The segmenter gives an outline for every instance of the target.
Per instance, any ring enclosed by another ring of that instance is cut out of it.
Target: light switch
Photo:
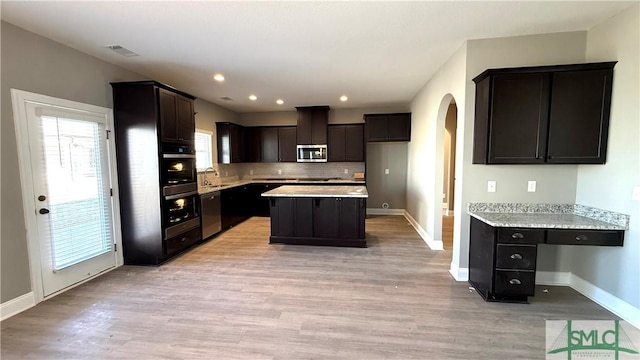
[[[488,181],[487,186],[487,192],[496,192],[496,181]]]
[[[278,169],[278,174],[281,175],[282,174],[282,170],[280,169]]]
[[[384,172],[387,176],[389,173],[389,169],[385,169]]]
[[[632,196],[632,200],[636,201],[640,201],[640,186],[635,186],[633,189]]]
[[[344,174],[348,174],[348,169],[344,169]]]
[[[536,192],[536,181],[528,181],[527,191],[530,192]]]

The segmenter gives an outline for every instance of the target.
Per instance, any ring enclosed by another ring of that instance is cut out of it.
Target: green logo
[[[553,357],[549,355],[566,353],[566,360],[583,358],[596,359],[612,359],[619,360],[621,355],[625,355],[625,359],[640,359],[640,355],[632,340],[636,336],[629,336],[618,320],[608,321],[577,321],[567,320],[564,326],[551,345],[549,345],[550,328],[550,323],[563,323],[565,322],[547,321],[547,359],[560,359],[565,357],[563,356]],[[629,328],[633,335],[637,332],[636,329]]]

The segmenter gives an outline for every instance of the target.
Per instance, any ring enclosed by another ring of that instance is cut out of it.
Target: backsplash
[[[316,163],[297,163],[283,162],[281,163],[250,163],[228,164],[219,164],[216,168],[220,177],[215,177],[211,172],[208,176],[209,180],[215,183],[220,182],[226,182],[238,180],[247,180],[255,178],[275,177],[282,178],[332,178],[353,179],[354,172],[365,172],[365,162],[338,162]],[[198,174],[199,182],[202,182],[202,174]],[[345,175],[345,168],[347,172]]]

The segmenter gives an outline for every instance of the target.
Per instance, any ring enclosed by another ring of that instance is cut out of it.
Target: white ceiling
[[[313,105],[329,105],[333,108],[406,105],[426,82],[467,39],[473,39],[541,33],[586,30],[636,2],[599,1],[573,2],[465,2],[444,1],[438,2],[171,2],[119,2],[75,2],[59,1],[39,2],[1,1],[1,16],[3,20],[102,59],[238,112],[292,110],[294,106]],[[116,43],[141,55],[130,58],[120,56],[104,47]],[[212,81],[212,74],[222,72],[227,79],[222,83]],[[349,102],[342,103],[337,99],[344,94],[349,96]],[[252,92],[259,97],[255,103],[247,99]],[[277,97],[285,100],[282,106],[274,104]],[[227,95],[235,101],[220,100]]]

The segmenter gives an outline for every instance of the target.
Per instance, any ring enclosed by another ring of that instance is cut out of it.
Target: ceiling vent
[[[227,96],[223,96],[225,97],[221,97],[219,98],[225,101],[233,101],[235,100]]]
[[[106,48],[110,49],[116,53],[123,56],[128,57],[133,57],[138,56],[140,55],[130,50],[119,45],[108,45],[110,46],[106,46]]]

